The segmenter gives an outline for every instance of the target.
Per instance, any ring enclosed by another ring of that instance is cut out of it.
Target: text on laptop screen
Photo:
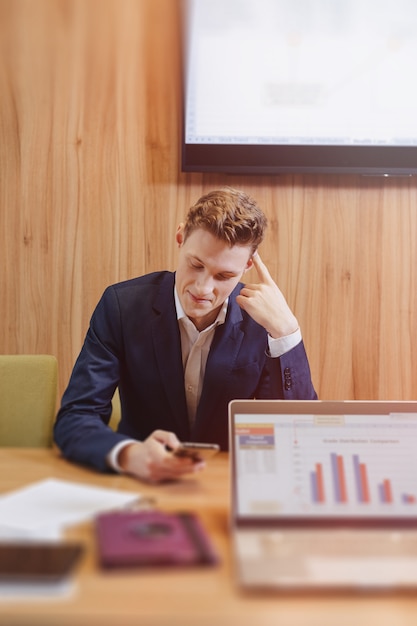
[[[236,511],[238,516],[281,517],[417,517],[417,414],[392,413],[383,415],[291,415],[235,414],[234,437],[234,448],[236,459]]]

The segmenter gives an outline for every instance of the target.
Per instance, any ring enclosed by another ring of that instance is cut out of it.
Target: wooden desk
[[[215,568],[186,570],[101,572],[97,567],[94,536],[91,522],[72,527],[67,537],[80,540],[87,546],[86,553],[77,572],[77,584],[75,597],[56,601],[38,602],[0,603],[0,625],[7,626],[247,626],[363,626],[370,622],[383,626],[415,625],[417,621],[417,597],[394,595],[373,596],[369,595],[355,596],[339,595],[291,596],[244,594],[237,589],[234,580],[228,528],[229,494],[228,456],[224,453],[211,460],[206,470],[197,476],[175,483],[157,486],[146,485],[124,476],[99,474],[67,462],[51,449],[0,449],[0,492],[4,493],[44,478],[51,477],[131,491],[156,498],[158,507],[165,510],[188,509],[198,511],[221,556],[221,564]]]

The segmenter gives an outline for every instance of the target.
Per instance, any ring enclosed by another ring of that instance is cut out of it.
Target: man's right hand
[[[136,477],[147,482],[156,483],[168,480],[174,480],[180,478],[186,474],[197,472],[203,469],[206,463],[202,462],[195,463],[190,458],[180,458],[173,455],[167,448],[173,450],[178,447],[180,443],[175,434],[167,431],[159,430],[155,430],[147,439],[142,442],[132,443],[121,449],[118,458],[118,463],[123,472]]]

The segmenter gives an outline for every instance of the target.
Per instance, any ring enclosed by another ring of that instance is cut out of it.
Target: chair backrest
[[[115,432],[116,430],[121,417],[121,406],[119,392],[117,387],[112,400],[112,412],[109,425]]]
[[[48,447],[52,445],[52,431],[56,408],[57,386],[57,359],[51,355],[0,355],[0,446],[31,447]]]

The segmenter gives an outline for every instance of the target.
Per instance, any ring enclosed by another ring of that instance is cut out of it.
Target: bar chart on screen
[[[353,483],[353,492],[351,496],[358,504],[370,504],[374,498],[382,504],[391,504],[395,501],[391,478],[382,477],[371,492],[367,463],[362,462],[358,454],[352,454],[350,458]],[[344,455],[331,453],[328,461],[329,465],[331,488],[331,496],[336,503],[342,504],[349,502],[346,477],[346,464]],[[310,473],[311,493],[312,502],[318,504],[326,502],[324,483],[323,462],[318,462]],[[407,492],[401,492],[395,495],[400,498],[401,503],[407,505],[416,504],[417,500],[415,495]]]
[[[417,414],[349,415],[281,415],[275,417],[259,415],[240,423],[236,430],[236,449],[238,453],[239,500],[246,511],[256,514],[267,514],[293,517],[309,515],[317,517],[388,517],[405,516],[411,518],[417,518]]]
[[[294,490],[303,509],[310,508],[322,509],[323,513],[333,512],[337,511],[341,514],[368,515],[385,513],[391,516],[407,508],[414,516],[417,511],[417,487],[415,467],[417,432],[415,423],[400,423],[387,421],[383,427],[368,420],[351,421],[340,426],[338,433],[329,434],[330,429],[326,427],[318,428],[313,424],[304,423],[297,433],[297,441],[293,443]]]

